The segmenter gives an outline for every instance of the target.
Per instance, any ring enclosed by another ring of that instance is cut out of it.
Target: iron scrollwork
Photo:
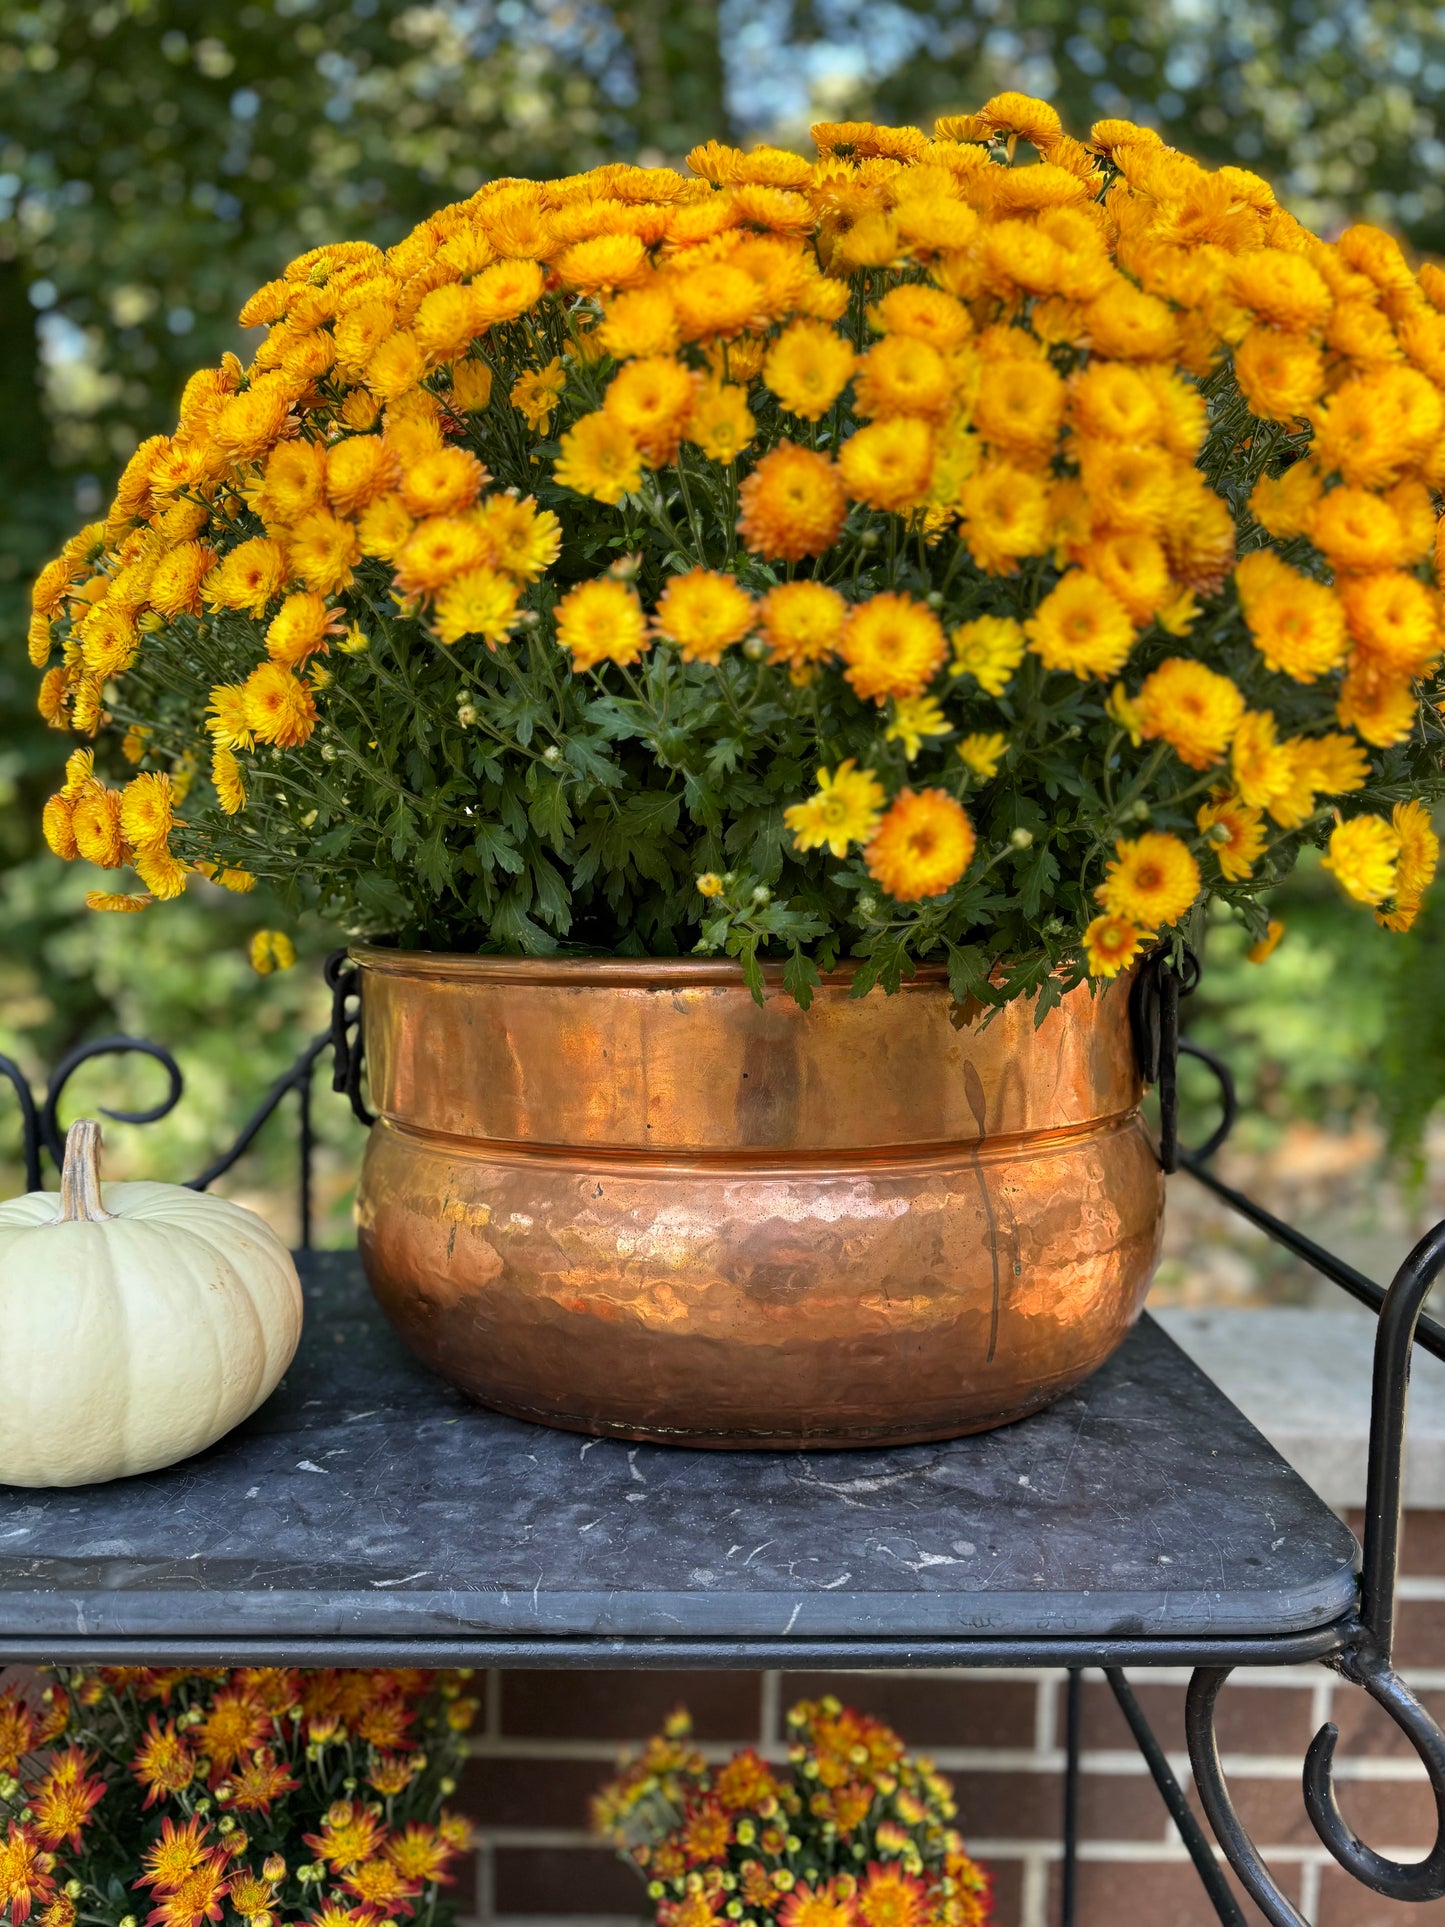
[[[368,1125],[374,1120],[362,1101],[359,973],[341,949],[327,958],[324,974],[332,993],[332,1022],[275,1081],[227,1149],[186,1185],[202,1192],[237,1163],[290,1094],[295,1094],[299,1110],[298,1181],[300,1248],[311,1248],[313,1223],[312,1179],[315,1147],[311,1105],[313,1074],[318,1060],[329,1048],[335,1059],[333,1087],[347,1095],[356,1118]],[[168,1082],[164,1096],[149,1108],[134,1110],[100,1109],[102,1116],[120,1123],[143,1125],[161,1120],[173,1111],[184,1094],[184,1075],[169,1050],[146,1040],[113,1034],[76,1046],[58,1062],[40,1099],[19,1064],[0,1054],[0,1074],[14,1090],[20,1110],[22,1157],[27,1191],[42,1188],[44,1154],[59,1168],[65,1147],[58,1113],[67,1087],[82,1066],[104,1057],[141,1056],[160,1064]]]
[[[1401,1864],[1367,1846],[1342,1813],[1333,1782],[1338,1728],[1326,1723],[1308,1748],[1302,1777],[1305,1808],[1320,1839],[1340,1865],[1368,1889],[1387,1898],[1415,1903],[1445,1897],[1445,1733],[1392,1666],[1396,1590],[1403,1497],[1402,1470],[1410,1364],[1415,1343],[1445,1358],[1445,1327],[1423,1314],[1424,1299],[1445,1265],[1445,1224],[1436,1226],[1411,1252],[1385,1290],[1217,1178],[1207,1163],[1226,1140],[1238,1115],[1238,1099],[1229,1069],[1214,1053],[1180,1036],[1179,1004],[1198,984],[1198,962],[1186,950],[1178,967],[1168,951],[1159,951],[1146,961],[1135,984],[1131,1013],[1141,1070],[1158,1089],[1161,1115],[1159,1161],[1167,1173],[1182,1167],[1266,1233],[1376,1312],[1366,1509],[1359,1610],[1342,1650],[1326,1663],[1377,1702],[1410,1741],[1429,1778],[1437,1808],[1437,1838],[1429,1853],[1417,1862]],[[1272,1927],[1310,1927],[1279,1887],[1239,1817],[1222,1768],[1215,1727],[1216,1701],[1233,1668],[1210,1666],[1196,1670],[1187,1697],[1186,1726],[1191,1763],[1205,1809],[1223,1853]],[[1214,1073],[1222,1115],[1212,1135],[1195,1150],[1179,1142],[1177,1062],[1190,1055]],[[1232,1918],[1215,1898],[1221,1921]]]

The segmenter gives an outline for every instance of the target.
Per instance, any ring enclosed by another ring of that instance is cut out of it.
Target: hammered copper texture
[[[827,978],[806,1014],[773,983],[760,1010],[733,966],[694,962],[536,962],[361,951],[366,1048],[377,1123],[367,1152],[358,1209],[363,1264],[384,1310],[420,1357],[487,1406],[574,1429],[700,1445],[844,1445],[938,1439],[1003,1423],[1050,1402],[1109,1356],[1135,1319],[1157,1259],[1163,1181],[1140,1120],[1125,986],[1072,992],[1036,1029],[1027,1003],[969,1022],[938,973],[921,974],[894,997],[851,998],[847,972]]]

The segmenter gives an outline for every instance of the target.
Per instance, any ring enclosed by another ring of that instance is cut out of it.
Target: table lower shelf
[[[1146,1317],[1108,1365],[1045,1413],[992,1433],[941,1444],[873,1451],[709,1454],[580,1438],[492,1415],[469,1404],[407,1356],[375,1310],[353,1252],[303,1258],[308,1318],[300,1352],[282,1387],[250,1422],[202,1456],[162,1473],[105,1486],[42,1493],[0,1488],[0,1654],[12,1658],[213,1663],[622,1665],[1263,1664],[1332,1653],[1356,1601],[1354,1538],[1204,1374]]]

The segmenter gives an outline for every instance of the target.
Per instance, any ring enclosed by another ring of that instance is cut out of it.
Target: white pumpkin
[[[60,1194],[38,1191],[0,1206],[0,1483],[34,1487],[63,1487],[113,1479],[168,1466],[212,1444],[252,1413],[272,1392],[294,1356],[302,1325],[302,1297],[295,1265],[283,1242],[256,1214],[234,1203],[154,1181],[100,1185],[98,1125],[82,1119],[68,1133]]]

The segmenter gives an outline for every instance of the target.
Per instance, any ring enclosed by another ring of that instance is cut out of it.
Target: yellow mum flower
[[[848,666],[844,674],[858,696],[882,703],[886,698],[920,695],[945,659],[946,645],[942,628],[932,610],[905,594],[889,590],[853,607],[839,642],[839,655]]]
[[[852,758],[842,761],[832,773],[821,767],[817,773],[818,791],[804,802],[786,807],[782,817],[800,853],[826,846],[835,858],[845,857],[851,844],[867,842],[877,829],[886,797],[872,770],[859,770]]]
[[[284,587],[288,574],[286,553],[278,542],[258,536],[238,545],[207,575],[202,586],[203,601],[210,607],[241,610],[256,616],[262,615],[267,605]]]
[[[1081,680],[1111,676],[1121,668],[1133,646],[1135,630],[1123,606],[1096,576],[1085,570],[1071,569],[1065,574],[1024,626],[1029,639],[1028,648],[1051,670],[1070,672]]]
[[[120,823],[123,837],[135,850],[143,851],[162,846],[167,842],[174,821],[172,783],[169,774],[149,773],[134,777],[121,794]]]
[[[607,353],[620,360],[636,357],[674,354],[680,340],[675,305],[665,287],[654,285],[619,294],[610,301],[598,330],[600,344]]]
[[[1108,979],[1114,977],[1136,958],[1147,934],[1126,918],[1106,912],[1094,918],[1084,930],[1082,940],[1090,976]]]
[[[290,668],[299,668],[311,655],[329,650],[329,638],[344,632],[344,617],[329,608],[324,597],[314,592],[302,591],[288,596],[266,629],[265,648],[270,657]]]
[[[516,619],[519,585],[503,573],[485,564],[455,577],[437,596],[431,624],[438,641],[449,646],[469,637],[478,637],[494,651],[498,643],[508,640]]]
[[[629,361],[612,379],[603,402],[604,415],[620,424],[633,437],[649,466],[657,467],[673,460],[694,398],[696,378],[682,362],[668,356],[651,356]]]
[[[1428,809],[1417,800],[1394,805],[1391,823],[1400,841],[1400,852],[1397,864],[1393,907],[1376,910],[1376,921],[1393,931],[1405,931],[1411,928],[1422,904],[1424,893],[1434,878],[1439,863],[1440,841],[1433,828]]]
[[[244,711],[247,727],[258,741],[283,747],[299,747],[308,741],[316,726],[317,714],[311,690],[281,664],[267,661],[254,670],[244,685]]]
[[[1283,921],[1276,919],[1269,919],[1265,936],[1254,943],[1246,951],[1247,960],[1255,964],[1261,964],[1268,960],[1285,935],[1286,927]]]
[[[275,971],[291,969],[297,960],[293,942],[286,933],[264,929],[254,933],[249,946],[249,959],[254,970],[260,975],[269,975]]]
[[[1105,910],[1150,930],[1176,923],[1191,908],[1202,889],[1198,864],[1189,849],[1177,836],[1163,832],[1148,832],[1136,839],[1116,842],[1116,857],[1109,861],[1104,882],[1095,890],[1095,898]]]
[[[1026,654],[1026,639],[1022,626],[1011,618],[983,616],[961,625],[952,632],[950,639],[953,657],[950,676],[971,675],[985,693],[995,697],[1002,695]]]
[[[670,578],[656,605],[654,624],[659,634],[678,645],[684,661],[717,664],[727,648],[741,641],[755,625],[753,601],[732,576],[698,568]]]
[[[721,876],[714,872],[703,872],[695,880],[697,890],[704,898],[713,899],[721,895],[725,887]]]
[[[198,615],[202,613],[201,585],[216,561],[215,551],[193,539],[180,544],[164,557],[157,568],[151,584],[150,604],[160,616],[172,618],[185,614]]]
[[[207,729],[217,743],[233,748],[250,748],[254,739],[246,717],[244,684],[213,686],[210,695],[206,718]]]
[[[974,330],[967,308],[953,296],[940,289],[918,284],[909,284],[890,290],[868,313],[869,324],[880,333],[912,336],[928,343],[945,355],[964,345]]]
[[[947,360],[926,341],[907,335],[888,335],[868,351],[859,365],[854,389],[856,412],[865,417],[914,417],[940,423],[956,407],[956,388]]]
[[[566,371],[561,357],[555,358],[540,370],[524,371],[513,383],[508,398],[511,406],[519,411],[533,431],[545,435],[566,383]]]
[[[370,505],[362,512],[358,526],[359,545],[364,555],[394,562],[415,530],[415,524],[397,495],[386,495]]]
[[[327,511],[318,511],[302,518],[290,533],[287,545],[291,573],[307,587],[324,595],[338,593],[352,584],[354,567],[362,555],[355,524],[337,518]]]
[[[987,360],[974,407],[974,423],[979,432],[994,446],[1025,461],[1043,461],[1052,453],[1064,415],[1065,389],[1062,379],[1047,362],[1011,355]]]
[[[187,886],[189,866],[172,854],[165,845],[157,845],[136,852],[132,860],[134,869],[149,893],[159,901],[173,900],[183,894]]]
[[[1234,367],[1240,387],[1254,415],[1270,421],[1291,422],[1307,415],[1323,393],[1325,381],[1324,359],[1320,349],[1306,336],[1259,326],[1252,328],[1235,350]]]
[[[513,259],[498,262],[487,268],[471,282],[477,328],[479,332],[503,322],[514,320],[534,306],[541,297],[545,283],[544,271],[536,260]]]
[[[927,696],[906,696],[894,699],[892,719],[885,733],[885,740],[901,742],[906,760],[911,761],[919,754],[925,739],[948,735],[952,727],[935,698]]]
[[[1360,663],[1346,676],[1340,690],[1336,708],[1337,718],[1343,726],[1353,728],[1367,743],[1383,749],[1407,739],[1415,726],[1420,707],[1411,682],[1382,673],[1366,663]]]
[[[721,261],[683,271],[668,278],[668,289],[675,307],[679,331],[686,342],[732,338],[753,324],[759,300],[759,285],[743,270]]]
[[[1006,736],[996,733],[973,733],[966,736],[957,747],[957,754],[973,774],[982,781],[993,780],[1009,746]]]
[[[1196,815],[1197,826],[1215,854],[1222,875],[1229,881],[1242,881],[1250,876],[1266,842],[1262,813],[1226,793],[1202,805]]]
[[[418,518],[462,514],[474,504],[482,486],[489,479],[487,471],[471,452],[455,447],[448,447],[427,455],[403,469],[400,479],[400,497],[409,513]]]
[[[848,614],[848,604],[837,590],[809,578],[780,585],[764,595],[757,607],[758,628],[769,645],[769,663],[787,665],[795,680],[806,676],[814,665],[827,660],[836,651]]]
[[[992,574],[1013,574],[1021,558],[1045,553],[1053,543],[1050,487],[1045,476],[1000,460],[990,460],[964,481],[958,499],[964,523],[962,536],[979,569]]]
[[[554,479],[562,486],[588,497],[613,505],[641,486],[643,470],[642,452],[634,436],[622,422],[600,410],[582,417],[561,439],[559,455],[554,466]]]
[[[1145,679],[1134,706],[1143,738],[1150,740],[1163,738],[1189,767],[1203,770],[1224,759],[1246,706],[1242,695],[1231,680],[1188,658],[1169,658]]]
[[[325,489],[332,508],[346,515],[356,515],[393,486],[397,478],[397,465],[393,449],[377,435],[363,434],[348,437],[334,444],[325,455]]]
[[[1344,892],[1357,901],[1376,907],[1395,895],[1402,839],[1398,830],[1381,816],[1367,815],[1336,823],[1322,867],[1332,871]]]
[[[748,405],[746,389],[735,383],[711,379],[697,389],[686,419],[684,432],[686,439],[698,446],[709,459],[726,464],[733,462],[749,445],[756,431],[756,421]]]
[[[396,587],[406,595],[432,594],[463,573],[488,561],[488,543],[475,517],[432,517],[417,525],[398,551],[394,565]]]
[[[1230,266],[1230,291],[1236,303],[1283,330],[1305,333],[1319,329],[1330,315],[1334,300],[1321,274],[1303,255],[1272,248],[1260,248],[1238,256]]]
[[[482,362],[472,358],[454,363],[452,374],[451,402],[454,408],[465,413],[477,413],[486,409],[490,402],[493,384],[492,369]]]
[[[747,547],[756,554],[793,562],[824,552],[838,537],[847,513],[847,495],[837,469],[825,456],[784,441],[764,456],[739,489],[741,513],[738,526]]]
[[[1268,667],[1307,684],[1340,665],[1348,648],[1344,609],[1335,591],[1287,566],[1270,550],[1260,550],[1242,559],[1235,568],[1235,580],[1245,618],[1255,644]]]
[[[1231,746],[1231,762],[1234,786],[1243,801],[1253,807],[1267,808],[1292,788],[1296,773],[1289,750],[1278,742],[1276,724],[1272,712],[1250,712],[1238,722]]]
[[[1440,653],[1438,595],[1414,576],[1398,570],[1349,577],[1340,584],[1339,593],[1351,631],[1361,651],[1376,669],[1394,677],[1411,678],[1424,674]]]
[[[606,660],[628,665],[639,661],[649,647],[646,620],[636,592],[622,582],[604,578],[576,585],[556,606],[556,638],[559,645],[569,651],[575,670],[592,669]]]
[[[42,811],[42,832],[47,845],[55,855],[66,861],[73,861],[79,855],[73,822],[74,804],[71,798],[63,793],[57,793],[48,799]]]
[[[111,869],[120,867],[127,855],[120,823],[121,796],[119,792],[101,788],[86,792],[75,801],[72,812],[72,828],[78,854],[87,861],[101,868]]]
[[[1174,463],[1165,450],[1091,441],[1079,445],[1078,454],[1081,477],[1095,525],[1112,530],[1159,530],[1169,518],[1173,499]]]
[[[840,450],[839,468],[849,495],[873,508],[902,512],[921,504],[927,496],[932,476],[934,453],[932,427],[927,420],[900,413],[872,423],[853,434]]]
[[[965,874],[976,849],[976,835],[967,813],[954,798],[938,788],[917,792],[904,788],[885,815],[865,850],[865,862],[870,874],[896,901],[916,901],[946,892]]]
[[[148,894],[113,893],[94,891],[86,893],[85,907],[93,911],[108,913],[135,913],[145,910],[154,903],[155,898]]]
[[[246,801],[244,775],[239,761],[232,749],[219,743],[213,751],[211,778],[220,807],[226,815],[235,815],[244,809]]]
[[[640,237],[627,233],[599,235],[576,243],[565,250],[558,261],[558,272],[566,285],[590,293],[634,286],[644,278],[648,270],[647,251]]]
[[[793,322],[773,343],[763,362],[763,380],[785,410],[806,420],[815,422],[831,407],[851,378],[857,358],[851,344],[825,324],[808,319]]]
[[[492,496],[481,505],[474,519],[486,545],[491,563],[524,583],[538,579],[556,561],[561,549],[562,527],[554,511],[538,509],[534,498],[519,499],[506,494]]]

